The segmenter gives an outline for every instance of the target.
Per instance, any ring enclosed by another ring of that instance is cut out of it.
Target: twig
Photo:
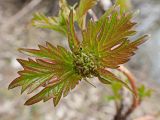
[[[5,30],[9,27],[10,27],[16,23],[18,21],[24,16],[28,13],[34,9],[34,7],[35,7],[43,0],[33,0],[25,6],[18,12],[13,16],[10,18],[9,19],[7,22],[5,20],[2,25],[1,30]]]

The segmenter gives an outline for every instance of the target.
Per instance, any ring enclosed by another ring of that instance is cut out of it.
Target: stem
[[[119,107],[116,108],[116,110],[117,110],[113,120],[123,120],[123,116],[122,112],[124,108],[123,99],[123,97],[122,98],[120,102]],[[123,95],[123,91],[120,92],[122,92],[121,95],[123,96]]]
[[[115,115],[113,120],[126,120],[124,119],[123,118],[122,112],[124,108],[123,102],[121,100],[121,105],[120,106],[117,110],[117,111],[116,115]]]
[[[136,80],[132,73],[125,67],[123,66],[121,66],[117,69],[120,71],[127,77],[129,81],[133,91],[134,92],[132,105],[131,106],[125,114],[124,116],[124,120],[125,120],[125,117],[126,119],[128,115],[129,116],[135,109],[139,104],[138,91],[136,85]]]
[[[137,107],[139,104],[138,91],[136,85],[136,80],[132,73],[125,67],[123,66],[121,66],[117,69],[120,71],[127,77],[129,81],[133,91],[135,95],[133,95],[133,104],[132,105],[133,107]]]

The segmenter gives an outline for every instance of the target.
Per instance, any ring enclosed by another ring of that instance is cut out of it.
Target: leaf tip
[[[8,89],[9,90],[14,88],[20,85],[16,82],[18,82],[18,78],[14,80],[9,84]]]
[[[19,52],[23,52],[24,48],[19,48],[17,49]]]
[[[23,61],[24,60],[17,58],[19,59],[15,59],[22,65]]]
[[[23,104],[27,106],[32,105],[32,104],[27,101]]]
[[[149,34],[145,35],[142,37],[142,43],[143,43],[150,39],[151,37],[151,35]]]
[[[54,102],[53,100],[53,103],[55,108],[58,104],[58,102]]]
[[[151,38],[151,36],[152,35],[149,34],[145,35],[145,36],[147,40]]]
[[[21,96],[25,90],[26,89],[21,89]]]
[[[30,99],[29,99],[23,104],[27,106],[34,104],[32,100]]]
[[[9,90],[14,88],[11,82],[8,87],[8,91]]]

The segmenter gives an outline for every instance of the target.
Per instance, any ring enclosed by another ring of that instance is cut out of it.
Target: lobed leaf
[[[64,48],[60,46],[57,46],[57,48],[51,44],[47,42],[46,43],[46,47],[39,45],[39,50],[35,49],[30,49],[20,48],[19,51],[27,55],[31,56],[45,59],[50,61],[51,62],[56,62],[57,64],[60,63],[65,64],[72,65],[73,58],[72,57],[71,53],[69,52]]]
[[[62,8],[59,13],[59,17],[46,17],[42,14],[35,14],[32,23],[36,26],[42,28],[47,28],[55,30],[60,32],[68,36],[69,45],[71,52],[60,46],[56,47],[47,42],[45,47],[40,45],[39,44],[39,49],[26,49],[22,48],[18,50],[25,54],[34,57],[34,59],[29,58],[28,60],[17,59],[24,69],[18,72],[20,76],[13,81],[9,84],[9,89],[20,86],[22,87],[22,92],[29,88],[28,94],[32,92],[39,88],[43,88],[40,92],[26,101],[25,105],[30,105],[38,102],[43,100],[44,102],[52,98],[55,106],[57,105],[60,100],[62,96],[67,96],[70,90],[72,90],[79,82],[83,77],[85,81],[85,79],[91,76],[97,76],[101,82],[105,84],[111,84],[115,94],[118,94],[119,89],[121,89],[122,85],[132,91],[128,84],[124,82],[118,78],[112,73],[105,68],[117,68],[121,64],[127,62],[137,49],[137,47],[146,41],[148,35],[145,35],[133,41],[130,40],[130,36],[134,36],[136,32],[133,27],[137,24],[131,20],[133,15],[132,13],[127,13],[115,6],[111,7],[98,21],[94,21],[90,20],[87,25],[86,30],[83,27],[85,20],[86,13],[92,6],[96,4],[97,0],[81,0],[78,7],[75,12],[73,7],[71,11],[65,0],[60,0],[60,6],[64,8]],[[76,35],[74,24],[74,22],[76,19],[82,30],[82,36],[83,40],[81,44]],[[139,90],[140,96],[149,94],[149,92],[145,91],[143,87]]]
[[[54,30],[65,35],[67,31],[66,23],[66,19],[64,18],[63,14],[59,15],[59,17],[46,17],[44,14],[40,13],[36,13],[36,15],[35,13],[32,19],[32,25],[38,28],[44,28]]]
[[[82,29],[86,27],[84,27],[85,25],[85,20],[87,11],[93,7],[95,4],[96,6],[96,4],[98,0],[80,0],[79,6],[77,7],[76,12],[76,19],[79,25]]]
[[[47,81],[53,78],[55,74],[53,70],[52,66],[54,66],[54,64],[41,60],[39,60],[35,61],[31,59],[27,60],[18,59],[18,62],[23,66],[24,70],[18,72],[20,76],[10,83],[12,84],[9,85],[9,89],[11,89],[15,87],[22,86],[21,93],[22,93],[28,88],[30,88],[30,91],[33,91],[43,84]]]
[[[32,25],[38,28],[45,28],[57,31],[58,32],[64,34],[62,35],[66,35],[67,31],[67,26],[66,22],[68,18],[70,10],[70,8],[67,3],[66,0],[61,0],[59,1],[60,9],[58,17],[48,17],[45,15],[41,13],[38,13],[34,14],[33,18],[32,19]]]
[[[39,50],[33,49],[20,49],[20,51],[26,54],[31,56],[36,57],[35,60],[31,59],[26,60],[18,59],[18,62],[22,65],[24,69],[23,70],[18,72],[20,76],[10,83],[12,84],[9,85],[9,89],[11,89],[15,87],[22,86],[22,91],[21,89],[22,94],[26,89],[30,89],[28,93],[30,93],[41,87],[45,87],[43,90],[33,97],[26,102],[26,106],[27,105],[33,104],[42,100],[46,101],[52,98],[55,106],[57,105],[63,93],[63,96],[67,96],[70,90],[74,88],[81,78],[81,76],[76,73],[74,68],[73,61],[73,57],[70,52],[69,52],[64,48],[60,46],[55,47],[49,43],[47,41],[46,46],[46,47],[39,45]]]
[[[108,51],[104,54],[107,54],[102,56],[104,57],[101,57],[102,63],[102,64],[106,66],[106,67],[115,68],[119,67],[119,65],[124,63],[128,61],[129,60],[131,56],[135,54],[134,52],[139,48],[136,47],[143,43],[148,39],[147,35],[145,35],[138,39],[133,42],[131,42],[127,39],[125,40],[114,49],[108,50],[109,51],[105,50],[103,51]]]
[[[121,64],[127,62],[134,53],[137,48],[140,44],[144,43],[148,37],[149,36],[145,35],[132,42],[129,39],[129,37],[135,35],[136,31],[132,28],[137,24],[131,20],[133,15],[132,13],[127,13],[123,12],[121,13],[118,7],[113,6],[97,21],[95,22],[91,20],[88,23],[86,30],[83,30],[82,33],[83,39],[82,43],[82,47],[86,52],[94,54],[96,57],[101,63],[101,65],[107,67],[112,68],[116,68]]]
[[[44,102],[52,98],[53,98],[54,105],[55,107],[58,103],[63,93],[63,96],[67,96],[69,91],[74,88],[75,88],[75,87],[78,83],[81,78],[80,76],[71,71],[68,71],[68,72],[60,77],[60,81],[59,83],[49,87],[44,88],[43,90],[36,95],[31,98],[30,99],[26,101],[25,105],[31,105],[40,101],[43,100]]]

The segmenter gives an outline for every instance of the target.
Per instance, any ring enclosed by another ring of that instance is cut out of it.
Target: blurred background
[[[48,41],[56,45],[58,44],[65,46],[67,45],[64,37],[57,33],[53,31],[41,29],[37,29],[31,26],[30,21],[34,12],[42,12],[49,16],[53,15],[57,15],[59,7],[58,6],[58,0],[0,0],[0,120],[110,120],[115,112],[112,102],[108,102],[105,98],[109,93],[110,91],[106,89],[106,87],[95,80],[93,82],[97,88],[92,87],[84,82],[81,82],[79,86],[74,90],[66,97],[62,99],[58,106],[55,109],[51,100],[45,103],[41,102],[32,106],[25,106],[23,105],[25,101],[31,95],[25,95],[27,94],[20,95],[20,88],[18,88],[8,91],[8,86],[11,81],[18,76],[16,72],[22,68],[16,60],[16,58],[25,57],[17,51],[17,48],[24,47],[28,47],[33,48],[37,47],[37,44],[43,44]],[[133,120],[139,117],[147,115],[151,115],[156,116],[154,120],[160,120],[160,71],[160,11],[160,0],[128,0],[127,6],[134,10],[139,10],[140,12],[136,18],[135,18],[138,22],[137,30],[140,32],[137,36],[139,36],[146,33],[151,35],[151,39],[141,46],[137,53],[125,66],[136,76],[137,80],[149,87],[154,89],[153,95],[149,98],[145,99],[142,103],[134,112],[130,117],[131,120]],[[111,0],[101,0],[95,8],[93,9],[99,17],[111,4]],[[74,4],[77,0],[68,0],[69,4]]]

